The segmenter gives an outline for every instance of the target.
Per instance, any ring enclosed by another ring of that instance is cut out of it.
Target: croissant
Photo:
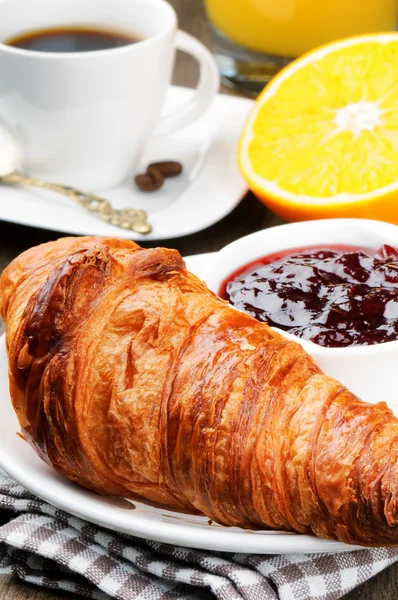
[[[384,403],[369,405],[359,400],[339,383],[323,374],[301,347],[214,296],[199,279],[187,271],[178,251],[166,249],[143,249],[131,241],[95,237],[66,238],[28,250],[11,263],[1,277],[1,310],[6,326],[11,398],[25,437],[42,459],[68,478],[99,493],[140,499],[191,512],[200,512],[224,525],[303,532],[363,545],[398,545],[398,420]]]

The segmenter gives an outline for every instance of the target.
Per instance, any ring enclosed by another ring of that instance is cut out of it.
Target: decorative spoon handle
[[[21,185],[32,186],[52,191],[63,195],[74,201],[83,208],[94,213],[103,220],[116,226],[121,228],[131,230],[143,234],[149,233],[152,229],[151,225],[147,222],[147,213],[140,209],[127,208],[123,209],[114,209],[107,199],[92,193],[86,193],[75,188],[58,184],[52,183],[23,175],[16,171],[0,177],[0,183],[11,185]]]

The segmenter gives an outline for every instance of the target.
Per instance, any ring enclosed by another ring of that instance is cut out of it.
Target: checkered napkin
[[[332,555],[325,554],[272,556],[205,552],[148,541],[108,531],[67,514],[40,500],[31,494],[0,470],[0,519],[4,524],[0,526],[0,574],[16,574],[24,581],[48,588],[67,590],[77,595],[100,600],[115,598],[122,600],[202,600],[216,598],[220,600],[335,600],[398,560],[398,549],[381,549],[356,551]]]

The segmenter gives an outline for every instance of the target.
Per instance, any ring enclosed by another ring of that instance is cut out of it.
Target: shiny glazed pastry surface
[[[161,248],[145,250],[130,241],[101,238],[66,238],[28,250],[12,262],[1,277],[1,311],[6,322],[11,398],[26,439],[46,462],[70,479],[99,493],[144,499],[186,511],[201,512],[220,523],[248,528],[267,528],[301,532],[368,545],[398,544],[398,421],[384,403],[372,406],[362,402],[336,381],[324,375],[302,348],[213,295],[200,280],[188,272],[178,252]]]

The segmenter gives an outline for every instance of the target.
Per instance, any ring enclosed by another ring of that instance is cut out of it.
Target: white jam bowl
[[[216,253],[207,265],[202,277],[213,292],[218,293],[223,282],[238,269],[255,260],[279,251],[316,245],[323,246],[334,244],[343,244],[377,249],[385,243],[398,248],[398,226],[376,221],[361,219],[328,219],[283,225],[260,231],[237,240]],[[325,348],[275,328],[282,335],[299,343],[306,350],[325,373],[337,379],[363,400],[372,403],[385,400],[393,408],[398,409],[398,340],[370,346],[355,346],[343,348]]]

